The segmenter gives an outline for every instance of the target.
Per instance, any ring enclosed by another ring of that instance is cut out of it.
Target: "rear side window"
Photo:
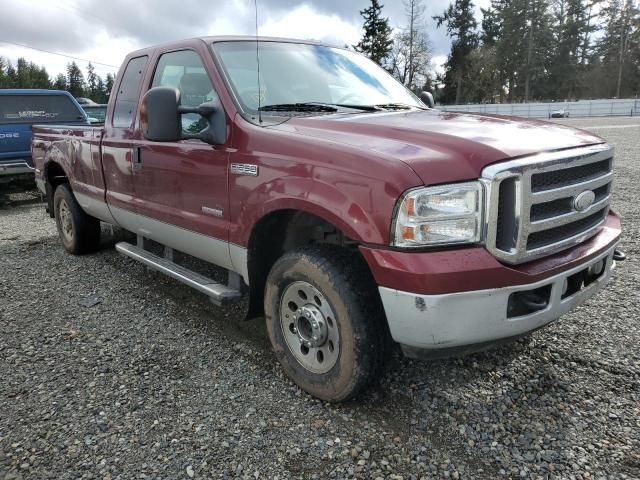
[[[97,120],[97,123],[104,123],[105,121],[107,109],[107,105],[86,105],[82,107],[85,112],[89,118]]]
[[[213,85],[198,53],[191,50],[182,50],[163,54],[160,58],[153,78],[152,87],[165,86],[177,88],[181,94],[181,105],[194,107],[217,98]],[[186,114],[181,116],[183,131],[190,133],[197,133],[207,126],[207,121],[197,114]]]
[[[118,91],[114,110],[113,123],[113,127],[130,128],[137,110],[139,92],[148,57],[144,56],[131,59],[127,65]]]
[[[13,124],[24,123],[31,124],[56,122],[54,123],[75,122],[84,120],[85,116],[78,108],[69,97],[62,95],[2,95],[0,98],[0,124]]]

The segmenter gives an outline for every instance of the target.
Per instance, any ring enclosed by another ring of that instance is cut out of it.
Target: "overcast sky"
[[[254,34],[254,0],[0,0],[0,55],[14,61],[21,56],[45,66],[52,77],[63,71],[70,59],[6,43],[20,44],[93,61],[97,72],[103,76],[108,72],[115,73],[125,55],[132,50],[166,41],[203,35]],[[369,4],[370,0],[258,0],[259,23],[259,35],[321,40],[335,45],[354,44],[360,39],[362,19],[358,12]],[[449,50],[449,42],[442,28],[437,30],[431,16],[442,13],[451,0],[425,0],[425,19],[436,66],[444,61]],[[402,0],[387,0],[384,4],[383,14],[388,16],[392,27],[402,27],[406,22]],[[476,5],[485,6],[490,0],[477,0]],[[78,61],[82,69],[86,70],[86,62]]]

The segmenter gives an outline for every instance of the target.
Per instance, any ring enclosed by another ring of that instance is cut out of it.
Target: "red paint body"
[[[186,40],[129,54],[118,75],[119,81],[130,58],[148,56],[138,100],[150,87],[155,66],[161,53],[189,48],[199,54],[223,106],[227,121],[227,143],[215,146],[196,140],[185,140],[173,143],[149,142],[141,136],[139,114],[130,128],[112,127],[117,84],[110,101],[105,128],[69,127],[34,128],[34,157],[39,179],[44,181],[49,162],[56,162],[64,169],[73,189],[112,205],[246,248],[253,227],[262,217],[277,210],[290,209],[313,213],[339,228],[345,235],[361,244],[361,250],[379,285],[421,293],[439,293],[487,288],[533,282],[587,259],[615,241],[620,232],[619,220],[613,213],[600,234],[578,247],[516,267],[503,265],[480,246],[424,252],[395,251],[389,248],[393,210],[401,194],[412,187],[477,179],[485,166],[509,158],[541,152],[602,143],[601,139],[587,132],[538,121],[489,116],[427,111],[345,114],[292,118],[279,125],[260,127],[244,119],[219,72],[209,46],[219,38]],[[258,164],[259,176],[229,174],[229,163]],[[138,172],[132,166],[133,150],[139,148],[142,161]],[[223,210],[221,219],[203,213],[202,206]]]

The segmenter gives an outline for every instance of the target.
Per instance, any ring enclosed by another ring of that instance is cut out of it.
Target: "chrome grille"
[[[611,170],[611,159],[606,159],[590,164],[567,168],[562,170],[556,170],[548,172],[533,174],[531,180],[532,191],[535,192],[557,188],[590,180],[601,176],[607,173]]]
[[[482,179],[487,189],[486,234],[486,245],[489,251],[498,258],[509,263],[520,263],[554,253],[582,242],[596,234],[608,214],[612,177],[613,149],[606,144],[556,152],[539,154],[489,166],[482,171]],[[574,207],[575,197],[586,191],[592,191],[595,196],[593,203],[581,212]]]

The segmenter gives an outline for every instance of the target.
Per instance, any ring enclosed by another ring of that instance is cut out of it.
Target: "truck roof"
[[[280,37],[258,36],[258,37],[250,35],[223,35],[221,36],[209,36],[195,37],[181,40],[166,42],[141,49],[132,52],[127,55],[128,58],[138,56],[152,51],[156,49],[183,43],[197,41],[201,41],[205,43],[212,43],[228,41],[242,41],[277,42],[297,43],[332,47],[341,48],[341,47],[317,41]]]
[[[37,89],[0,89],[0,95],[59,95],[68,96],[73,98],[69,92],[61,90]]]

